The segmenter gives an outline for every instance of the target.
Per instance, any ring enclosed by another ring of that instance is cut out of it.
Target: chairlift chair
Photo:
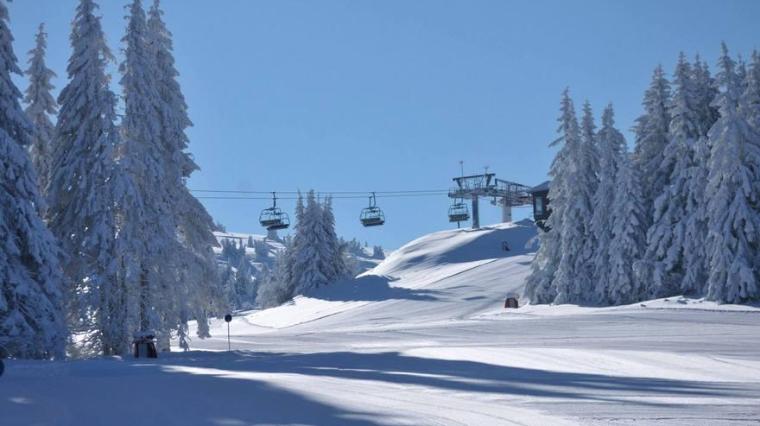
[[[278,208],[276,203],[277,199],[275,193],[273,193],[273,206],[261,211],[259,219],[261,226],[270,231],[277,230],[286,229],[290,226],[290,222],[288,214],[284,212],[279,208]]]
[[[463,202],[456,202],[450,206],[448,213],[450,223],[451,222],[467,222],[470,218],[468,206]]]
[[[385,223],[385,217],[383,212],[380,208],[376,206],[376,197],[373,192],[369,199],[369,206],[361,211],[360,220],[363,226],[367,227],[380,226]]]

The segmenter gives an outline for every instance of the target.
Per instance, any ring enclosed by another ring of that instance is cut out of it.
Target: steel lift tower
[[[472,228],[480,228],[479,211],[479,198],[491,198],[491,204],[502,206],[502,222],[512,222],[512,208],[532,204],[531,197],[528,192],[530,188],[521,184],[496,178],[494,173],[486,173],[478,175],[464,176],[453,178],[456,186],[449,191],[449,198],[462,200],[466,199],[471,200],[472,210]]]

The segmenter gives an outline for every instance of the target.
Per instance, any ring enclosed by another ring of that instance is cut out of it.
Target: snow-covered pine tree
[[[160,100],[159,108],[162,144],[165,150],[164,167],[167,173],[165,185],[173,186],[172,190],[180,202],[179,207],[174,209],[182,251],[177,255],[186,267],[180,266],[180,282],[188,297],[182,297],[185,306],[183,309],[191,312],[191,316],[206,327],[206,312],[211,289],[218,286],[216,262],[212,247],[217,244],[213,232],[213,220],[202,205],[190,193],[185,184],[186,179],[199,168],[187,151],[189,140],[185,132],[192,124],[187,112],[188,108],[177,79],[179,73],[176,68],[173,53],[172,36],[162,18],[163,13],[159,0],[154,0],[149,12],[147,39],[154,56],[157,75],[157,89]],[[190,268],[194,273],[181,273]]]
[[[612,213],[612,238],[609,248],[609,262],[610,266],[609,283],[606,302],[613,305],[628,304],[642,299],[643,293],[641,282],[637,280],[634,270],[635,261],[642,257],[645,247],[646,241],[645,237],[646,229],[643,222],[645,213],[643,206],[640,182],[635,169],[627,152],[624,151],[619,164],[617,174],[615,179],[617,183]]]
[[[121,151],[121,163],[134,182],[141,197],[140,209],[133,209],[127,212],[127,226],[136,239],[143,244],[132,254],[140,263],[140,282],[139,286],[140,302],[139,327],[141,331],[151,330],[156,332],[161,350],[168,350],[169,336],[170,331],[179,327],[183,321],[181,311],[186,304],[184,284],[179,282],[177,271],[179,266],[175,253],[184,251],[177,239],[176,208],[178,204],[177,179],[182,173],[176,169],[177,165],[166,161],[168,149],[164,146],[160,113],[162,102],[159,92],[158,74],[154,53],[147,39],[148,33],[145,13],[140,0],[134,0],[129,7],[127,31],[123,39],[125,59],[121,66],[125,113],[122,123],[123,141]]]
[[[552,213],[546,223],[548,231],[539,233],[539,249],[531,265],[531,272],[527,278],[523,296],[535,304],[553,303],[558,297],[558,287],[555,280],[562,258],[562,232],[564,228],[563,223],[568,206],[571,201],[567,192],[568,181],[572,181],[570,165],[573,150],[577,150],[581,142],[579,129],[572,100],[569,95],[569,91],[565,89],[561,103],[561,115],[559,119],[560,125],[558,131],[561,136],[550,145],[555,146],[564,142],[552,163],[550,173],[551,181],[549,191],[549,197],[552,201]]]
[[[49,117],[57,113],[57,104],[51,92],[54,88],[50,80],[57,75],[48,68],[45,62],[45,58],[47,46],[47,34],[44,28],[44,24],[40,24],[35,38],[36,42],[35,46],[29,53],[29,67],[25,72],[29,79],[29,84],[25,92],[24,102],[27,106],[25,111],[34,127],[32,142],[29,150],[37,176],[40,193],[44,195],[48,185],[50,173],[51,153],[52,149],[50,145],[54,135],[54,125]]]
[[[332,207],[332,197],[327,197],[322,204],[321,209],[320,223],[321,233],[324,237],[324,247],[325,257],[323,260],[323,272],[329,283],[341,279],[345,278],[350,275],[349,270],[344,261],[344,251],[336,232],[335,227],[335,219]]]
[[[301,272],[296,267],[296,255],[299,251],[301,246],[305,243],[305,234],[302,229],[305,225],[305,207],[303,195],[299,190],[295,208],[295,219],[294,232],[291,240],[285,251],[287,255],[282,257],[283,263],[282,267],[284,272],[280,277],[285,277],[286,281],[282,284],[290,289],[290,297],[294,295],[298,286],[298,280]]]
[[[109,89],[109,77],[106,73],[107,63],[111,58],[100,23],[100,18],[95,16],[97,5],[91,0],[81,0],[77,8],[71,35],[72,54],[67,69],[69,81],[59,96],[60,112],[54,135],[48,196],[50,208],[48,213],[50,227],[58,238],[65,256],[63,260],[64,271],[69,283],[69,309],[72,326],[76,331],[85,331],[90,337],[86,343],[89,348],[107,355],[128,352],[130,334],[128,316],[130,308],[129,287],[126,281],[124,241],[117,241],[118,227],[117,206],[124,204],[133,192],[130,182],[114,159],[119,135],[115,126],[115,96]],[[121,234],[119,238],[126,238],[127,234]]]
[[[736,65],[729,55],[724,42],[719,60],[717,81],[721,90],[714,103],[719,109],[720,117],[709,133],[711,151],[707,192],[708,205],[708,237],[706,251],[709,261],[709,272],[707,297],[712,300],[729,303],[739,303],[760,299],[758,252],[760,248],[760,213],[757,183],[760,179],[760,131],[749,123],[754,105],[760,103],[756,92],[747,88],[743,91],[735,69]]]
[[[585,264],[587,269],[584,276],[591,277],[590,285],[595,288],[598,284],[594,276],[595,272],[595,257],[599,250],[599,236],[594,231],[593,220],[596,215],[595,211],[597,206],[594,201],[595,196],[599,187],[600,150],[592,108],[589,102],[585,101],[583,107],[583,115],[581,121],[581,147],[579,169],[582,185],[580,189],[584,199],[589,201],[590,215],[584,224],[586,237],[583,242],[581,250],[583,259],[590,259]]]
[[[671,118],[669,130],[669,140],[662,157],[660,168],[656,173],[668,177],[665,187],[655,200],[653,222],[647,233],[647,251],[644,259],[648,266],[642,270],[650,272],[642,277],[650,297],[675,295],[680,292],[685,270],[684,249],[686,242],[686,221],[691,212],[687,210],[693,152],[692,148],[699,135],[699,118],[694,108],[694,90],[691,77],[691,66],[681,53],[676,69],[673,81],[675,88],[669,109]]]
[[[308,291],[321,287],[329,283],[329,279],[324,273],[327,250],[325,246],[325,239],[321,236],[322,230],[321,225],[322,209],[312,189],[307,195],[301,221],[299,221],[292,254],[292,276],[295,292],[294,294],[303,294]]]
[[[590,160],[585,157],[589,151],[585,150],[575,114],[573,103],[567,90],[563,93],[561,125],[564,144],[554,161],[552,175],[560,177],[556,185],[553,179],[549,197],[552,201],[552,216],[557,215],[561,217],[560,240],[560,260],[554,280],[557,291],[556,303],[574,303],[583,304],[593,302],[593,281],[591,275],[591,253],[584,250],[588,245],[592,212],[592,202],[590,190],[595,184],[595,175],[585,167],[580,166],[591,164]]]
[[[12,74],[21,74],[12,46],[13,38],[8,24],[9,16],[5,2],[0,2],[0,183],[3,189],[0,193],[0,241],[4,241],[0,254],[0,346],[4,347],[11,356],[23,358],[64,357],[67,337],[63,308],[62,278],[57,258],[58,250],[53,238],[40,217],[39,207],[42,203],[32,163],[26,150],[32,140],[32,127],[20,105],[21,93],[12,80]]]
[[[685,219],[685,232],[683,252],[684,260],[684,275],[680,285],[682,291],[700,296],[706,293],[707,271],[708,265],[705,250],[705,242],[707,238],[707,201],[704,197],[708,179],[708,167],[710,152],[709,141],[707,135],[709,130],[717,119],[718,115],[717,109],[711,104],[717,93],[714,82],[710,75],[708,66],[697,56],[692,67],[692,95],[691,109],[694,113],[697,128],[694,141],[691,145],[691,164],[688,170],[688,191],[686,195],[686,210],[689,214]]]
[[[634,156],[633,154],[634,164],[641,178],[645,226],[648,228],[652,224],[654,208],[654,201],[657,195],[661,194],[669,178],[668,174],[663,174],[660,168],[664,150],[668,143],[669,135],[670,115],[668,109],[670,103],[671,89],[662,66],[658,66],[654,71],[649,88],[646,90],[642,104],[644,108],[644,114],[637,118],[635,129],[636,134]]]
[[[594,286],[592,303],[607,304],[608,300],[609,289],[613,284],[610,279],[611,270],[610,255],[610,247],[613,239],[612,230],[612,221],[616,198],[619,188],[619,183],[617,179],[625,145],[624,137],[614,126],[614,113],[612,105],[608,105],[605,109],[602,116],[602,126],[596,137],[599,154],[599,183],[593,198],[594,211],[592,216],[590,233],[596,241],[596,246],[593,255],[593,276]]]
[[[745,86],[745,92],[743,95],[743,114],[754,132],[760,134],[760,54],[756,49],[752,54]],[[754,194],[760,194],[760,180],[754,181]],[[760,269],[760,249],[757,252],[757,264]],[[755,172],[760,174],[756,168]]]

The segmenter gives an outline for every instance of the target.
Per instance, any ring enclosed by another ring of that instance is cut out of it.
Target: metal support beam
[[[527,186],[517,183],[496,178],[494,173],[487,173],[481,175],[461,176],[453,179],[456,186],[449,191],[448,197],[455,200],[472,200],[472,227],[476,229],[480,227],[479,208],[479,198],[484,197],[494,205],[501,204],[502,212],[502,222],[512,222],[512,207],[530,205],[532,201]]]
[[[502,223],[508,223],[512,222],[512,208],[510,204],[507,200],[503,199],[501,200],[502,206]]]
[[[476,229],[480,228],[479,213],[479,200],[477,195],[472,195],[472,229]]]

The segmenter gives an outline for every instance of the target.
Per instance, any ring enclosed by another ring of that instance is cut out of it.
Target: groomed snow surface
[[[719,305],[704,301],[674,298],[615,308],[588,308],[573,306],[528,306],[509,311],[502,309],[505,295],[520,292],[532,257],[531,241],[536,231],[530,222],[479,229],[446,231],[425,236],[396,251],[377,267],[354,280],[333,285],[278,308],[239,313],[231,323],[232,352],[227,352],[226,323],[214,320],[211,339],[194,341],[194,352],[165,354],[158,360],[106,359],[59,362],[10,361],[0,383],[0,425],[357,425],[598,425],[760,425],[760,308]]]

